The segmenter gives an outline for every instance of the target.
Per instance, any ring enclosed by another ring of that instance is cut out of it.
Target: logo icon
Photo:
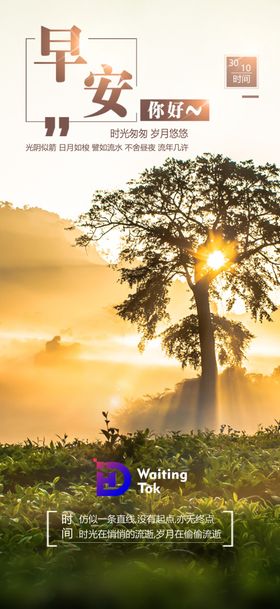
[[[97,471],[96,480],[96,492],[97,496],[118,496],[124,494],[130,486],[131,482],[131,474],[128,468],[124,465],[118,462],[108,462],[98,461],[94,458],[92,459],[96,464]]]

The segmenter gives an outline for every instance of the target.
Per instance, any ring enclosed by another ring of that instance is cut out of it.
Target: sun
[[[237,242],[233,241],[225,240],[222,235],[211,230],[205,242],[199,246],[195,253],[193,251],[193,255],[195,262],[195,274],[196,280],[199,280],[206,276],[208,276],[210,280],[216,277],[220,272],[227,271],[233,272],[233,264],[237,259]]]
[[[215,250],[209,254],[207,258],[207,266],[213,270],[217,270],[225,265],[226,261],[226,259],[224,253],[220,250]]]

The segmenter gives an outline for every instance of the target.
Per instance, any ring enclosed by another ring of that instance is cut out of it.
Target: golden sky
[[[106,266],[93,247],[88,252],[72,247],[75,233],[63,230],[70,224],[55,214],[39,209],[14,209],[5,207],[0,209],[0,388],[1,426],[0,441],[22,440],[27,436],[51,439],[66,432],[72,436],[93,437],[102,424],[101,410],[109,410],[113,413],[125,408],[126,414],[122,416],[122,426],[145,425],[143,413],[147,411],[146,424],[157,430],[166,422],[167,429],[180,427],[189,406],[181,389],[169,401],[166,397],[162,408],[154,398],[144,407],[140,400],[147,394],[154,396],[167,390],[174,391],[175,384],[196,375],[190,368],[182,371],[178,362],[166,358],[161,351],[159,341],[153,341],[142,355],[137,348],[139,337],[133,327],[116,316],[112,306],[122,301],[126,294],[126,288],[117,283],[117,274]],[[255,324],[244,315],[235,315],[235,319],[241,319],[256,336],[245,364],[249,372],[271,373],[280,363],[279,351],[280,317],[279,310],[274,316],[275,323]],[[242,384],[233,392],[237,400],[234,407],[222,415],[221,421],[252,428],[261,422],[271,423],[277,415],[277,394],[265,385],[255,404],[251,398],[244,401],[244,388]],[[178,281],[173,285],[171,314],[174,319],[182,317],[188,307],[186,285]],[[271,393],[269,406],[261,406]],[[52,340],[59,335],[61,340]]]
[[[93,192],[97,189],[123,188],[126,182],[145,168],[164,161],[167,153],[94,153],[54,154],[25,152],[26,144],[47,142],[41,124],[24,124],[24,37],[39,38],[41,25],[52,28],[69,28],[74,24],[81,28],[83,37],[137,37],[139,52],[139,85],[135,99],[148,98],[209,98],[211,120],[207,123],[189,123],[189,151],[173,155],[184,158],[207,152],[218,152],[238,160],[252,158],[256,163],[274,162],[280,166],[279,120],[276,110],[280,90],[279,65],[279,38],[280,4],[278,0],[237,0],[233,3],[222,0],[132,0],[110,0],[105,3],[90,0],[64,1],[12,0],[1,8],[2,53],[0,57],[2,80],[0,123],[2,152],[0,197],[21,208],[27,204],[37,209],[0,210],[0,399],[3,412],[1,440],[40,436],[51,437],[68,430],[74,435],[91,436],[98,427],[101,409],[116,409],[147,393],[161,392],[194,373],[189,370],[182,372],[177,362],[166,359],[156,340],[142,356],[137,350],[138,336],[133,328],[116,317],[112,307],[125,296],[125,287],[116,283],[116,277],[93,248],[89,253],[71,247],[75,235],[64,231],[68,220],[88,210]],[[280,362],[279,351],[280,311],[274,315],[275,324],[256,325],[237,309],[236,319],[242,320],[256,336],[250,348],[246,365],[249,371],[270,374]],[[241,99],[242,91],[224,89],[224,59],[226,55],[257,55],[259,59],[259,99]],[[67,141],[74,143],[110,142],[110,125],[76,125],[71,125]],[[173,288],[174,302],[172,313],[179,318],[186,299],[186,287],[177,281]],[[63,337],[56,353],[45,353],[46,344],[56,336]],[[275,414],[273,407],[266,415],[269,423]],[[55,135],[51,141],[59,145],[62,139]]]

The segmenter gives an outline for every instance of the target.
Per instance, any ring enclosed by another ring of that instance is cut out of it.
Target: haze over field
[[[107,267],[104,260],[93,247],[87,251],[74,247],[75,232],[63,230],[71,224],[57,215],[37,208],[16,209],[6,205],[0,208],[0,364],[1,442],[22,440],[28,436],[48,439],[64,432],[77,437],[94,437],[101,425],[101,411],[105,409],[112,413],[123,412],[116,420],[123,429],[150,426],[154,429],[173,429],[191,425],[196,383],[179,385],[174,394],[175,384],[196,375],[191,369],[181,370],[179,363],[164,356],[158,340],[151,343],[142,355],[137,348],[139,338],[135,328],[119,319],[112,307],[126,296],[126,289],[117,282],[117,272]],[[240,428],[254,429],[258,423],[270,424],[277,415],[277,403],[278,377],[263,379],[237,374],[225,382],[221,380],[220,423],[228,423]],[[248,371],[268,375],[280,364],[279,349],[280,315],[278,310],[274,316],[275,323],[254,324],[243,314],[235,314],[234,318],[243,320],[256,337],[252,343],[246,364]],[[176,281],[173,286],[175,303],[170,311],[173,318],[179,318],[186,307],[186,289],[183,283]],[[142,401],[144,394],[163,394],[168,387],[168,392],[163,397]]]

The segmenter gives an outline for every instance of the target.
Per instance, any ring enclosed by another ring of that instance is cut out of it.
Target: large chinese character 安
[[[101,115],[111,110],[121,117],[126,116],[127,112],[126,108],[118,102],[122,90],[127,90],[132,89],[132,86],[125,81],[132,79],[132,74],[126,71],[122,71],[121,73],[112,73],[112,67],[106,64],[102,64],[103,70],[103,74],[94,74],[91,72],[84,82],[86,90],[95,90],[95,93],[92,102],[102,106],[100,109],[84,117],[87,118]],[[110,86],[113,82],[113,77],[117,77],[116,76],[120,77],[116,86]],[[95,83],[95,77],[101,77],[97,87],[93,86]],[[110,91],[109,96],[106,96],[107,91]]]

